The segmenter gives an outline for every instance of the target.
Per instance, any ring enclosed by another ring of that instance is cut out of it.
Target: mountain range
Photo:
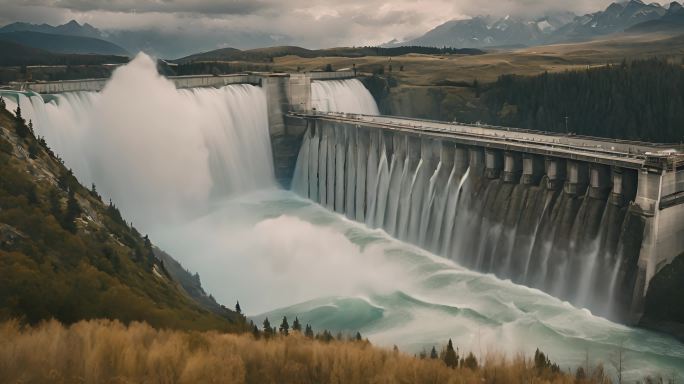
[[[417,38],[401,42],[394,41],[386,46],[414,45],[447,47],[471,47],[476,48],[514,46],[526,46],[573,41],[582,41],[609,34],[627,31],[656,31],[664,29],[684,29],[684,18],[681,14],[682,6],[675,1],[665,8],[657,3],[647,4],[639,0],[631,0],[627,2],[617,2],[610,4],[605,10],[579,16],[566,12],[549,13],[540,18],[530,19],[508,16],[496,19],[489,16],[480,16],[463,20],[452,20],[440,25]]]
[[[657,3],[647,4],[639,0],[631,0],[624,2],[614,2],[603,10],[579,16],[567,11],[549,12],[540,17],[530,18],[511,16],[496,18],[489,16],[478,16],[463,20],[452,20],[438,26],[419,37],[403,41],[394,40],[382,46],[389,48],[409,46],[467,48],[515,47],[590,40],[597,37],[619,32],[644,33],[659,31],[684,31],[684,9],[680,3],[674,2],[665,7]],[[81,24],[73,20],[62,25],[35,24],[16,22],[0,28],[0,40],[58,54],[91,54],[129,56],[141,50],[163,58],[184,57],[192,53],[211,51],[220,48],[222,57],[228,50],[231,56],[251,56],[237,49],[258,46],[281,46],[290,42],[290,38],[286,36],[275,36],[253,32],[205,35],[176,34],[152,30],[133,30],[103,31],[87,23]]]
[[[220,47],[232,46],[239,48],[280,45],[289,41],[287,37],[255,32],[242,32],[227,34],[194,35],[185,33],[163,32],[152,29],[103,31],[87,23],[81,25],[74,19],[62,25],[54,26],[46,24],[34,24],[22,22],[15,22],[0,28],[0,40],[11,41],[34,48],[45,49],[55,53],[75,53],[112,54],[129,56],[141,51],[163,58],[177,58],[201,51],[211,50]],[[43,34],[41,39],[36,39],[36,33]],[[79,44],[74,44],[75,39],[82,39]],[[44,39],[50,43],[43,43]]]

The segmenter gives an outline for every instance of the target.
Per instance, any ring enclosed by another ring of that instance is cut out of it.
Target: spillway
[[[25,118],[32,121],[37,135],[42,136],[85,186],[94,183],[105,198],[111,198],[134,223],[147,227],[153,223],[162,223],[168,219],[186,219],[206,212],[213,200],[274,185],[270,138],[268,128],[266,96],[262,88],[250,85],[230,85],[219,88],[200,88],[177,90],[173,83],[157,74],[154,60],[140,54],[135,60],[115,72],[112,78],[101,92],[76,92],[45,96],[37,94],[16,94]]]
[[[553,180],[554,171],[522,175],[522,157],[507,153],[505,160],[501,153],[457,146],[446,141],[334,122],[319,122],[305,133],[292,185],[295,192],[373,228],[381,228],[393,236],[455,261],[468,268],[542,290],[600,315],[619,318],[629,311],[637,274],[636,260],[622,247],[625,235],[634,241],[634,225],[627,213],[629,207],[625,202],[614,199],[605,186],[596,184],[606,169],[568,162],[567,166],[578,180],[563,184]],[[377,114],[377,107],[364,87],[355,81],[312,82],[313,103],[320,111]],[[566,163],[543,165],[538,167],[566,168]],[[541,159],[529,157],[523,160],[537,163]],[[372,104],[361,109],[360,102]]]
[[[378,115],[379,111],[376,103],[372,96],[358,79],[349,79],[346,80],[311,81],[311,100],[312,108],[322,112],[337,112],[356,113],[370,115]]]

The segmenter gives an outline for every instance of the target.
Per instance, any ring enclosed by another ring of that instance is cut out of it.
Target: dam
[[[457,124],[375,115],[378,109],[365,89],[350,89],[361,85],[352,71],[279,74],[255,74],[169,78],[178,89],[215,88],[244,84],[262,88],[266,96],[266,115],[275,177],[282,185],[332,210],[467,267],[542,290],[598,314],[636,323],[650,279],[684,249],[684,171],[682,147],[543,133],[507,128]],[[45,94],[102,90],[107,80],[99,79],[69,82],[14,84],[15,91]],[[336,92],[348,92],[345,103]]]

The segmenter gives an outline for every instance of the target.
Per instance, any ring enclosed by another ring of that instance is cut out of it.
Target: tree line
[[[684,69],[681,64],[662,59],[648,59],[607,65],[599,67],[555,73],[546,72],[537,76],[503,75],[494,83],[487,86],[482,98],[490,113],[485,120],[492,124],[555,132],[564,132],[621,139],[676,143],[684,141]]]

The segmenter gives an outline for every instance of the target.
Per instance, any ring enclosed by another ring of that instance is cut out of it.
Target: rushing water
[[[539,289],[605,316],[622,319],[629,310],[637,268],[635,254],[640,240],[627,206],[609,198],[609,191],[589,188],[576,192],[559,188],[549,188],[546,177],[523,184],[520,176],[487,175],[482,164],[468,165],[466,149],[457,149],[453,143],[320,120],[315,129],[305,133],[293,182],[293,190],[372,228],[380,228],[397,238],[454,260],[467,267]],[[334,92],[325,98],[347,97],[356,84],[351,82],[347,93],[335,88],[319,90]],[[619,252],[625,238],[637,244]]]
[[[379,114],[377,106],[373,98],[361,82],[356,79],[350,79],[348,80],[312,81],[311,87],[312,93],[312,108],[322,112],[342,112],[375,115]]]
[[[174,84],[157,74],[154,60],[141,54],[134,61],[116,71],[102,92],[67,93],[51,96],[47,104],[40,95],[19,94],[23,116],[34,123],[36,134],[42,136],[85,186],[94,183],[106,198],[112,198],[125,216],[141,226],[161,224],[170,219],[184,220],[207,210],[212,199],[273,185],[273,170],[264,91],[260,88],[249,85],[233,85],[217,89],[207,88],[176,90]]]
[[[684,375],[684,346],[672,338],[616,324],[534,289],[473,271],[389,236],[410,240],[460,262],[488,259],[489,255],[470,252],[462,244],[480,244],[480,238],[461,229],[477,217],[479,211],[462,209],[462,205],[485,206],[472,191],[495,194],[498,183],[477,181],[480,170],[461,166],[424,149],[419,156],[409,142],[325,128],[304,137],[293,188],[310,199],[303,199],[290,192],[268,188],[273,182],[264,93],[257,87],[245,86],[177,91],[171,83],[157,75],[153,61],[143,55],[118,70],[102,93],[60,94],[47,103],[39,96],[19,96],[24,115],[33,120],[37,131],[84,183],[95,182],[100,193],[113,199],[138,228],[151,235],[153,241],[202,276],[203,285],[221,302],[230,304],[239,299],[248,314],[266,313],[275,322],[280,315],[296,316],[319,330],[360,331],[374,343],[415,352],[452,339],[461,348],[483,356],[488,351],[531,354],[537,346],[565,367],[582,364],[588,352],[590,361],[607,363],[622,344],[628,378],[639,378],[647,374]],[[514,205],[526,224],[508,231],[492,230],[499,240],[491,254],[505,253],[506,268],[519,271],[521,278],[532,275],[533,253],[529,234],[547,227],[543,219],[565,201],[532,188],[513,188],[510,193],[527,203]],[[338,110],[360,113],[378,112],[374,104],[342,107],[370,97],[357,80],[333,83],[312,83],[313,94],[324,88]],[[591,265],[614,265],[616,251],[605,255],[590,243],[585,254]],[[601,210],[601,222],[620,221],[608,205],[602,210],[585,203],[584,211]],[[614,242],[613,233],[600,235],[600,243]],[[592,295],[578,290],[578,300],[590,300]],[[602,280],[582,271],[583,281]],[[518,252],[525,262],[517,266]]]

